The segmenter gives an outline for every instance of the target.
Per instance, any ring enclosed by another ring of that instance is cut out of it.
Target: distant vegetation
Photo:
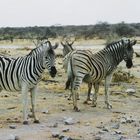
[[[10,40],[11,42],[15,39],[36,39],[55,38],[59,37],[72,36],[76,38],[74,39],[79,39],[81,38],[86,40],[87,39],[97,38],[98,39],[107,39],[121,37],[125,36],[126,37],[140,36],[140,23],[136,23],[128,24],[123,22],[118,24],[109,24],[106,22],[100,22],[94,25],[85,25],[73,26],[75,25],[69,26],[54,26],[46,27],[48,26],[42,27],[37,26],[33,27],[12,27],[0,28],[0,40]]]

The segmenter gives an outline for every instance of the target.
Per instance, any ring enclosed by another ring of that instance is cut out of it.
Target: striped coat
[[[82,81],[86,81],[90,83],[95,84],[95,93],[93,96],[92,102],[93,106],[96,106],[97,95],[99,88],[99,84],[104,77],[105,79],[105,103],[107,104],[107,108],[111,108],[112,107],[109,102],[108,99],[108,89],[111,81],[112,75],[114,71],[117,67],[119,63],[123,60],[127,63],[126,64],[127,68],[131,68],[133,63],[132,64],[133,51],[134,53],[132,46],[136,44],[136,41],[134,40],[130,41],[129,39],[122,39],[120,40],[112,43],[106,46],[105,48],[98,52],[92,55],[86,54],[80,51],[77,51],[73,52],[71,56],[68,64],[68,68],[67,72],[69,77],[71,77],[72,86],[72,90],[73,100],[74,110],[78,111],[77,103],[77,99],[76,94],[77,96],[78,89],[82,82]]]

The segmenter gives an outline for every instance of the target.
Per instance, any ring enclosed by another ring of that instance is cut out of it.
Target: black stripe
[[[8,72],[10,68],[11,67],[9,67],[11,63],[11,60],[6,58],[6,59],[8,62],[8,63],[7,67],[5,71],[5,76],[6,84],[8,87],[10,91],[11,89],[9,83],[9,79],[8,75],[9,77]]]
[[[14,79],[14,71],[16,68],[16,64],[18,59],[14,60],[14,62],[12,66],[11,75],[11,81],[14,89],[17,90],[15,86]]]

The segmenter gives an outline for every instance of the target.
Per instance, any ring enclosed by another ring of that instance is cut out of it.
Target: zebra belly
[[[92,77],[88,74],[84,76],[86,77],[83,78],[83,82],[87,83],[92,82]]]
[[[21,82],[16,78],[18,77],[14,76],[12,78],[11,74],[5,75],[4,73],[3,76],[1,72],[0,74],[0,85],[1,89],[8,91],[20,91],[21,89]]]
[[[83,78],[83,82],[87,83],[91,83],[100,82],[103,78],[104,77],[97,78],[93,77],[89,74],[85,75],[85,77]]]
[[[1,81],[0,82],[0,88],[7,91],[12,91],[13,92],[22,90],[21,89],[21,87],[20,86],[16,86],[16,88],[13,86],[11,86],[3,85]]]

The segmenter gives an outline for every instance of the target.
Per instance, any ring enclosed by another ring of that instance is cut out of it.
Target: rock
[[[15,140],[19,140],[21,139],[17,136],[15,136]]]
[[[20,140],[20,138],[19,137],[12,134],[10,134],[8,140]]]
[[[122,134],[122,132],[120,131],[115,131],[116,134]]]
[[[140,134],[140,129],[138,129],[137,132],[137,134]]]
[[[137,90],[130,88],[125,91],[125,92],[129,94],[133,94],[137,92],[135,91]]]
[[[90,123],[88,122],[84,125],[86,126],[90,126]]]
[[[112,128],[115,129],[119,129],[120,125],[119,123],[116,123],[112,125]]]
[[[98,131],[98,135],[99,133],[101,135],[107,133],[104,131]]]
[[[41,113],[45,114],[49,114],[49,111],[46,109],[41,111],[43,112]]]
[[[56,132],[52,132],[52,137],[54,138],[58,138],[60,135],[60,133],[55,131]]]
[[[102,128],[102,131],[110,132],[109,131],[107,128]]]
[[[66,111],[66,109],[64,108],[62,108],[62,111]]]
[[[101,137],[100,136],[96,136],[95,135],[94,140],[101,140]]]
[[[73,118],[69,117],[70,118],[66,118],[65,117],[64,122],[66,125],[70,125],[74,124]]]
[[[69,130],[69,128],[66,128],[61,131],[63,132],[68,132]]]
[[[17,126],[15,125],[10,125],[9,128],[14,129],[16,129]]]
[[[61,135],[59,138],[61,140],[74,140],[70,137]]]
[[[49,127],[53,127],[54,128],[58,127],[58,123],[56,122],[52,124],[49,124],[48,128]]]
[[[121,118],[120,122],[123,124],[127,123],[126,122],[126,118],[122,117],[124,118]]]

